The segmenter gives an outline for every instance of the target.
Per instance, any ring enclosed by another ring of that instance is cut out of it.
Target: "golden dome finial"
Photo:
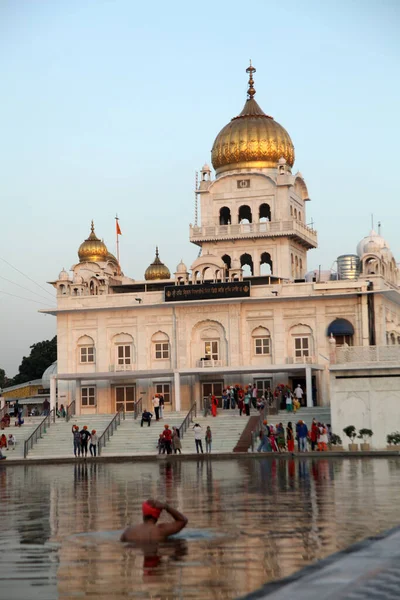
[[[94,226],[94,221],[92,218],[91,223],[91,233],[95,234],[93,233],[95,233]]]
[[[250,64],[248,68],[246,69],[246,73],[249,73],[249,79],[248,83],[249,87],[247,92],[248,98],[248,99],[252,99],[254,96],[256,92],[254,85],[253,73],[257,72],[256,71],[256,70],[252,65],[251,58],[250,60]]]
[[[168,268],[165,264],[160,261],[159,255],[158,246],[156,246],[156,253],[155,258],[153,262],[146,270],[145,275],[145,280],[157,280],[170,279],[170,272]]]
[[[80,246],[78,251],[78,255],[80,262],[94,262],[105,261],[108,255],[108,251],[104,241],[96,237],[94,226],[94,222],[92,219],[91,224],[91,231],[89,236]]]

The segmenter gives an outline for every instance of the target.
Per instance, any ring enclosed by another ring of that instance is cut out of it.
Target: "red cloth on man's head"
[[[144,517],[152,517],[157,520],[160,516],[162,510],[155,507],[151,505],[146,502],[143,502],[142,507],[143,518]]]

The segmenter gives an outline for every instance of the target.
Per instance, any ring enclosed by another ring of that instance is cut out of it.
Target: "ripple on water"
[[[399,459],[327,460],[283,460],[278,458],[196,462],[33,466],[0,468],[0,500],[2,511],[0,526],[0,590],[7,590],[7,597],[17,600],[94,598],[98,600],[130,598],[189,599],[215,600],[240,596],[255,589],[267,581],[285,576],[312,562],[363,538],[398,524],[399,516],[397,501],[400,490]],[[140,503],[149,496],[159,497],[180,508],[189,517],[189,527],[149,556],[138,549],[119,542],[120,533],[126,525],[140,521]]]

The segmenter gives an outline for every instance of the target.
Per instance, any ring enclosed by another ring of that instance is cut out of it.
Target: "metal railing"
[[[183,439],[183,437],[189,427],[189,426],[193,421],[193,413],[196,418],[197,414],[197,406],[196,402],[194,402],[182,423],[179,428],[179,433],[180,439]]]
[[[76,407],[76,401],[74,400],[67,406],[66,413],[66,418],[65,416],[66,422],[69,422],[72,417],[75,413]]]
[[[143,410],[142,403],[142,398],[141,396],[134,404],[134,419],[136,420],[138,416],[142,414]]]
[[[124,406],[121,406],[105,430],[99,438],[98,443],[98,454],[100,457],[103,446],[105,447],[110,438],[114,433],[117,428],[121,422],[121,413],[122,415],[122,419],[125,420],[125,410]]]
[[[267,420],[269,410],[268,401],[260,413],[259,419],[255,428],[251,433],[251,451],[254,452],[254,447],[255,449],[257,439],[261,430],[263,423],[264,420]]]
[[[28,438],[24,442],[24,458],[27,458],[28,453],[43,435],[50,426],[52,422],[55,423],[56,412],[54,408],[53,408],[48,415],[45,416],[38,426]]]

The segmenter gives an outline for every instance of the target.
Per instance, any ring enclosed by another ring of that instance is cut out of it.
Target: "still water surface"
[[[246,459],[223,461],[166,461],[136,463],[7,467],[0,466],[0,597],[15,600],[42,600],[88,598],[96,600],[138,598],[167,600],[184,599],[231,599],[252,591],[267,581],[287,576],[302,567],[364,538],[400,523],[400,461],[395,458],[382,459],[320,460]],[[126,524],[140,522],[140,503],[149,496],[160,498],[182,510],[189,517],[189,526],[177,539],[159,548],[158,556],[145,558],[140,550],[122,545],[117,538]]]

